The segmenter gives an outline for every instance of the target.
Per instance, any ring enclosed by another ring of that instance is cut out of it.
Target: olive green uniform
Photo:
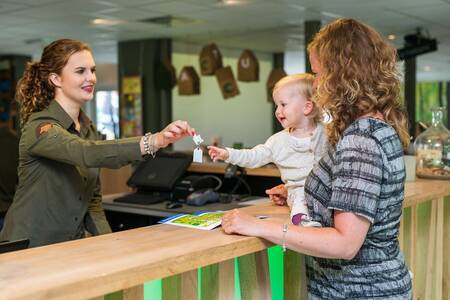
[[[141,159],[141,153],[139,143],[140,137],[106,141],[99,141],[94,125],[84,113],[80,113],[80,132],[76,132],[74,122],[56,101],[52,101],[49,107],[40,112],[32,114],[23,129],[19,147],[19,184],[12,204],[5,218],[4,227],[0,234],[0,240],[14,240],[24,238],[30,239],[30,247],[77,239],[83,237],[85,230],[95,235],[110,232],[101,204],[99,173],[99,167],[117,168]]]
[[[18,152],[19,138],[6,127],[4,128],[0,128],[0,194],[0,216],[1,218],[8,209],[13,199],[17,182]]]

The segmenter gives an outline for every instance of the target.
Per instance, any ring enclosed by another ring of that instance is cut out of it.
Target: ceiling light
[[[424,71],[427,72],[431,71],[431,66],[427,65],[425,66],[424,67]]]
[[[328,17],[334,19],[342,18],[344,16],[337,14],[325,11],[321,11],[320,14],[326,17]]]
[[[389,34],[388,37],[389,40],[395,40],[396,38],[397,37],[393,34]]]
[[[95,25],[110,26],[112,26],[120,24],[124,22],[124,21],[117,19],[106,19],[99,18],[92,20],[92,22],[91,23]]]
[[[217,0],[218,4],[218,5],[225,6],[230,6],[239,5],[247,3],[247,1],[243,0]]]

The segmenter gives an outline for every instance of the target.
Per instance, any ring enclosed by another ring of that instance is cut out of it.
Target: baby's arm
[[[244,167],[256,168],[257,167],[262,166],[270,162],[271,162],[271,151],[264,145],[258,145],[252,149],[238,150],[230,148],[225,149],[213,146],[208,146],[208,153],[213,161],[221,160]]]
[[[260,167],[269,163],[272,162],[272,153],[271,149],[264,144],[260,144],[262,145],[258,145],[251,149],[245,149],[239,150],[230,148],[226,148],[228,151],[229,156],[226,162],[241,166],[242,167],[255,168]]]

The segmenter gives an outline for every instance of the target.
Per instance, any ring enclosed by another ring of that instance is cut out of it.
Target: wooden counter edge
[[[0,298],[5,299],[63,299],[67,300],[74,299],[87,299],[122,290],[153,280],[179,274],[205,266],[228,260],[233,258],[267,249],[272,244],[262,239],[251,237],[246,237],[234,243],[223,246],[219,246],[208,249],[208,256],[202,251],[189,252],[171,259],[148,264],[144,262],[137,266],[131,267],[111,273],[99,271],[99,276],[90,276],[80,279],[78,278],[49,288],[44,285],[39,284],[37,289],[29,287],[17,289],[20,287],[13,288],[14,297],[8,293],[7,287],[0,291]]]
[[[109,271],[105,260],[87,259],[83,266],[76,265],[71,267],[70,258],[79,250],[82,257],[84,251],[90,253],[99,248],[103,249],[113,241],[122,239],[125,234],[152,236],[152,234],[164,234],[162,227],[171,225],[159,225],[130,230],[81,240],[73,241],[4,254],[1,258],[6,262],[4,266],[18,272],[10,274],[10,283],[7,279],[9,274],[0,274],[0,278],[6,278],[0,284],[0,299],[72,299],[91,298],[132,287],[148,281],[186,272],[195,269],[266,249],[273,244],[260,238],[232,235],[226,235],[212,246],[206,245],[199,240],[199,246],[183,253],[176,253],[163,259],[154,260],[153,251],[156,255],[157,251],[147,250],[138,251],[129,256],[111,255],[111,267]],[[41,253],[47,253],[51,249],[55,254],[65,248],[68,251],[60,252],[62,257],[66,256],[67,268],[75,267],[73,274],[67,275],[67,269],[55,268],[53,263],[41,277],[29,276],[37,272],[25,273],[25,277],[20,278],[21,272],[14,266],[33,261]],[[177,232],[188,230],[195,235],[202,236],[203,231],[173,226]],[[258,212],[267,209],[267,205],[260,205],[260,207],[248,207],[243,209],[254,209]],[[210,233],[223,235],[222,229],[216,229]],[[287,217],[289,212],[286,207],[282,208],[278,207]],[[61,269],[61,275],[57,274]]]

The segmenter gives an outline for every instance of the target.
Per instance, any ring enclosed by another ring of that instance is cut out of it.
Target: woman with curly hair
[[[131,138],[106,141],[101,141],[93,124],[82,110],[82,105],[93,98],[96,81],[95,64],[89,45],[76,40],[62,39],[53,42],[45,47],[39,62],[29,63],[17,87],[17,97],[19,101],[22,127],[19,149],[19,182],[13,202],[6,215],[3,229],[0,234],[0,240],[29,239],[31,247],[82,238],[86,231],[94,235],[111,232],[102,208],[99,177],[99,167],[117,168],[141,159],[146,155],[151,154],[183,137],[195,134],[186,121],[175,121],[159,132]]]
[[[326,128],[331,147],[308,176],[305,185],[305,195],[311,217],[315,221],[321,223],[322,228],[310,228],[294,226],[270,219],[260,220],[236,210],[224,215],[222,225],[226,233],[236,233],[261,237],[307,255],[308,299],[411,299],[411,279],[399,248],[398,237],[404,194],[405,171],[403,153],[409,142],[406,115],[399,102],[399,76],[396,69],[396,52],[373,28],[352,19],[339,19],[322,28],[308,47],[312,69],[315,74],[316,102],[333,118]],[[285,203],[285,188],[276,187],[266,192],[275,203],[281,205]]]

